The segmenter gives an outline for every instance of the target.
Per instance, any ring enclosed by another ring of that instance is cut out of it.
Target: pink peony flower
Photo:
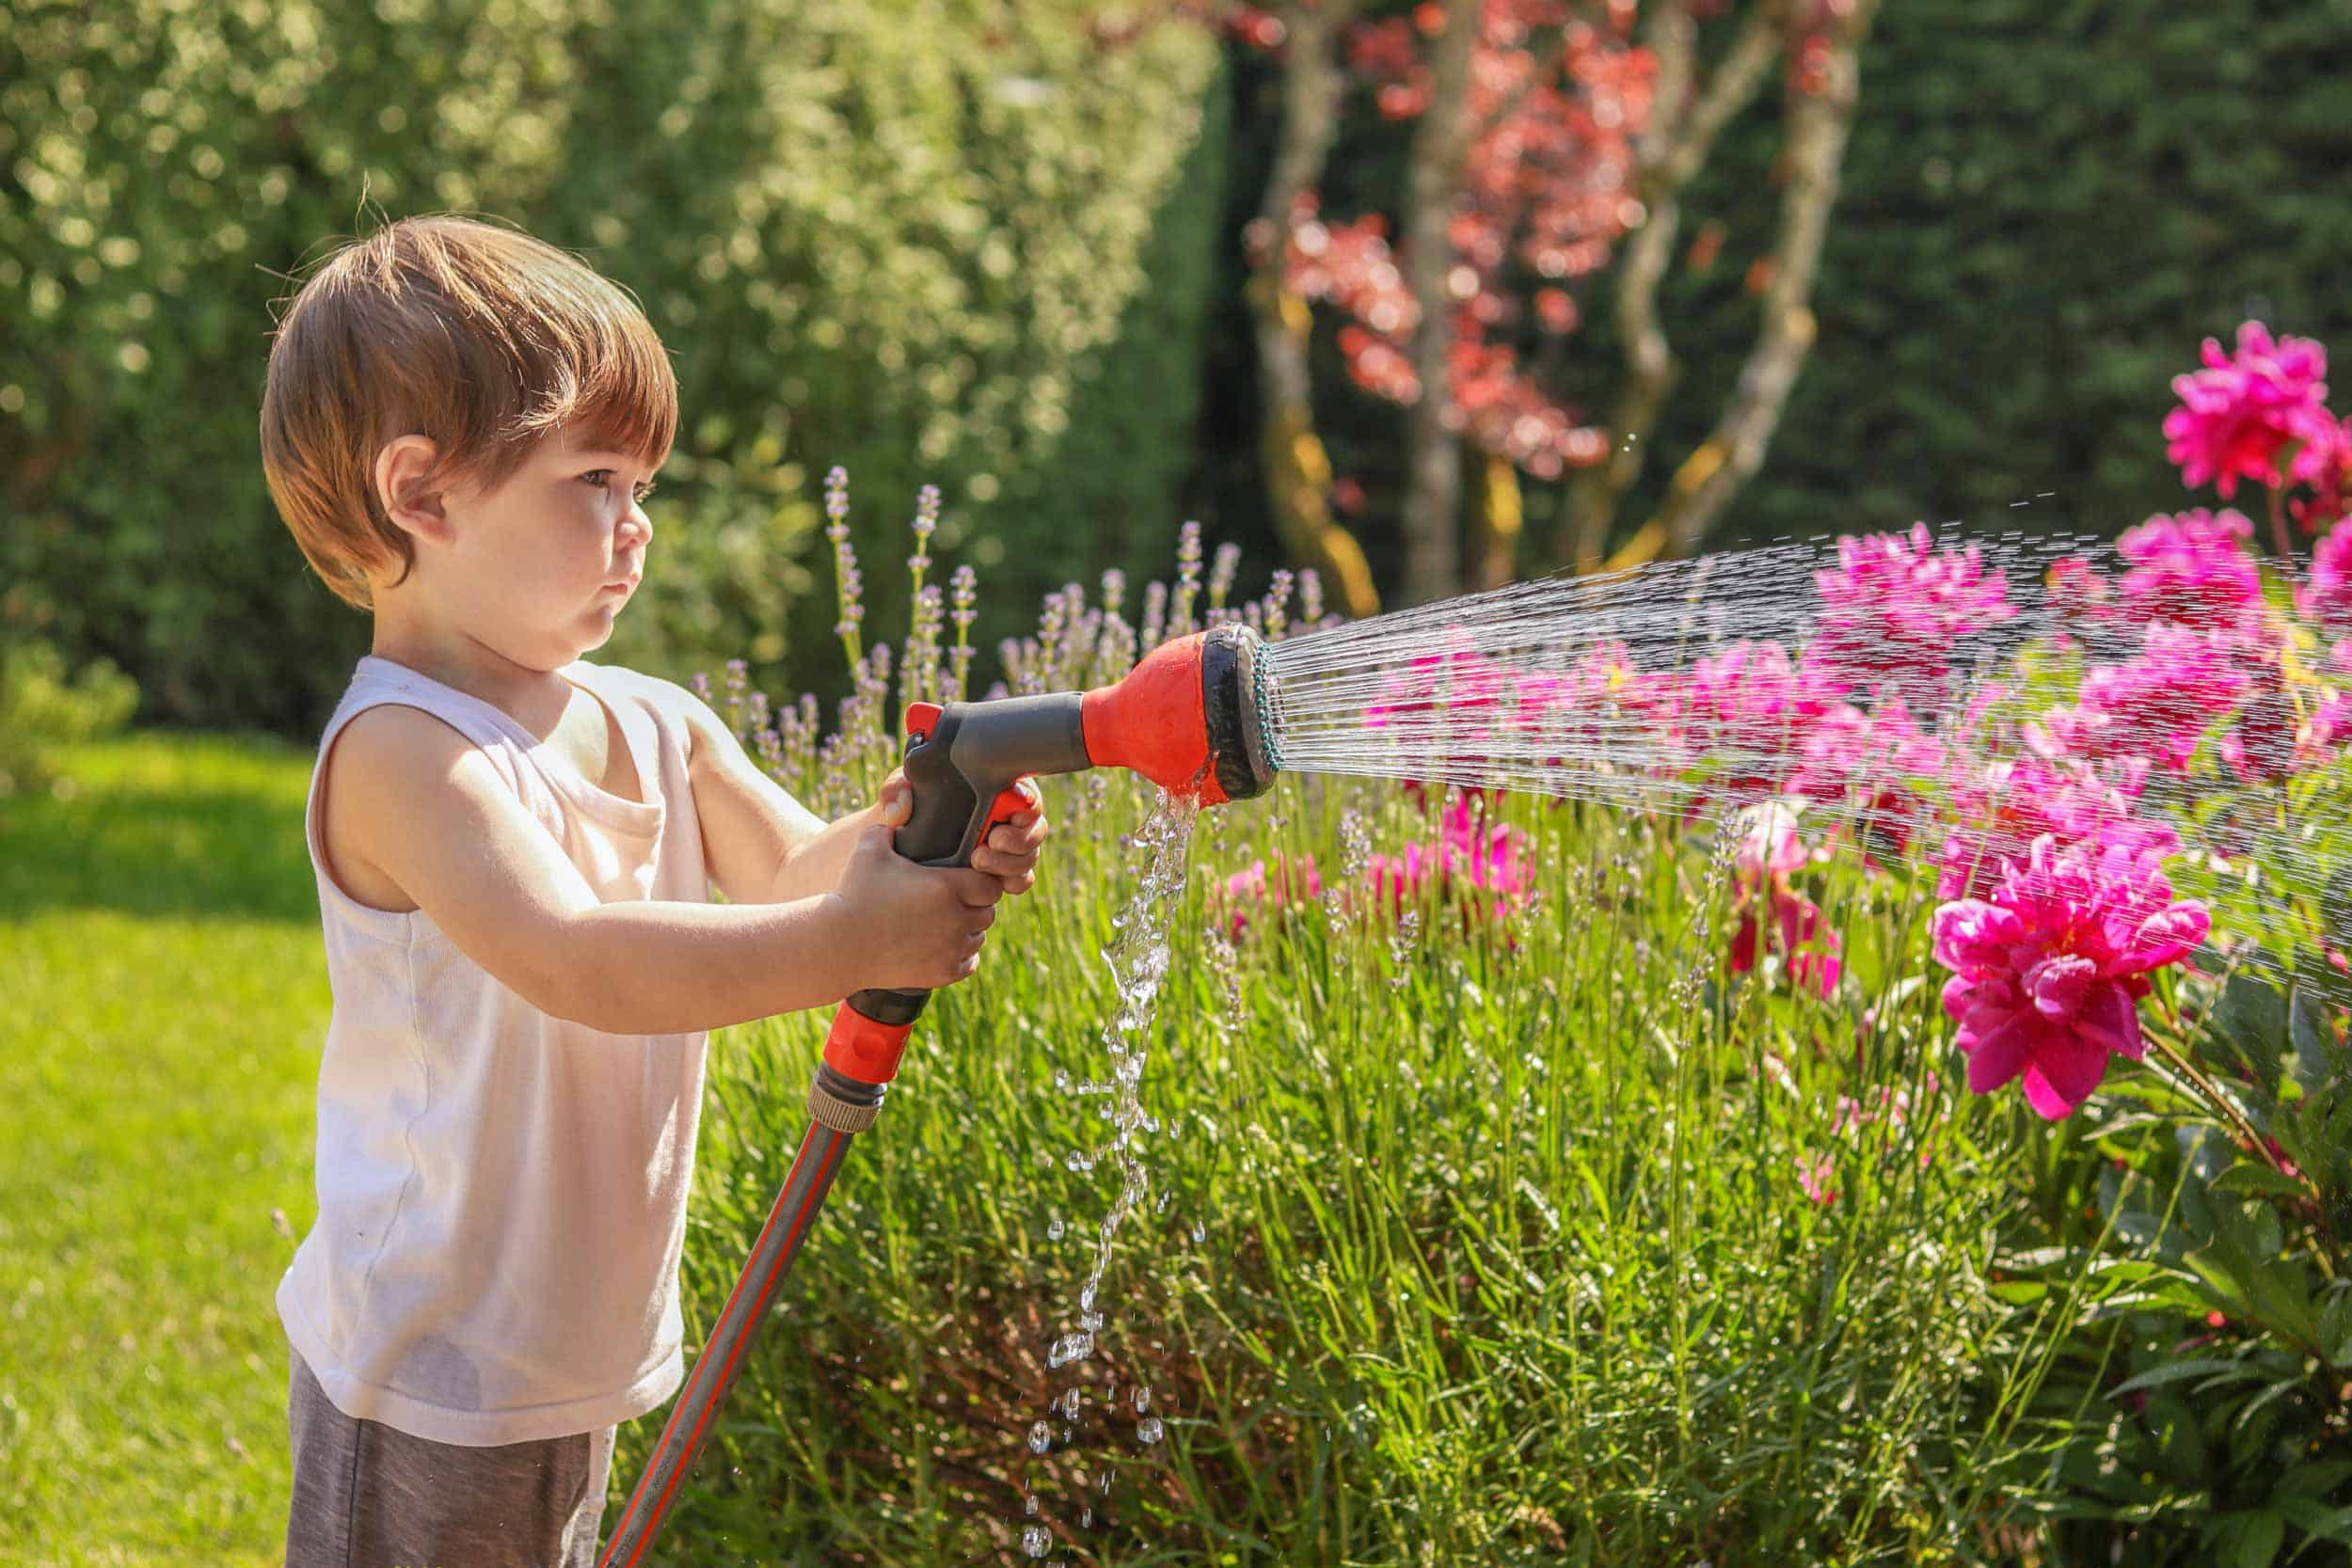
[[[2147,974],[2185,957],[2205,938],[2210,919],[2201,903],[2172,901],[2172,890],[2153,864],[2126,856],[2096,856],[2082,848],[2061,850],[2047,836],[2035,842],[2025,865],[2008,868],[1990,900],[1965,899],[1939,907],[1931,925],[1936,960],[1955,973],[1943,990],[1943,1006],[1959,1024],[1955,1044],[1967,1057],[1970,1090],[1985,1095],[2022,1076],[2026,1099],[2038,1115],[2055,1120],[2069,1115],[2098,1086],[2111,1053],[2139,1059],[2145,1053],[2136,1005],[2151,990]]]
[[[2321,459],[2319,470],[2308,479],[2312,493],[2308,497],[2295,497],[2288,501],[2288,511],[2303,532],[2309,535],[2352,514],[2352,417],[2336,425],[2333,438]]]
[[[1748,803],[1783,793],[1795,771],[1797,755],[1815,723],[1839,700],[1842,685],[1812,659],[1793,660],[1778,641],[1742,641],[1719,655],[1696,660],[1689,671],[1662,678],[1654,698],[1663,721],[1662,743],[1668,769],[1710,765],[1719,770],[1710,783],[1713,795],[1732,804]]]
[[[2253,523],[2238,511],[2198,508],[2172,515],[2157,515],[2120,536],[2117,552],[2133,564],[2120,581],[2122,605],[2136,619],[2174,621],[2205,627],[2233,626],[2262,610],[2263,591],[2259,569],[2242,546],[2253,534]]]
[[[2352,627],[2352,522],[2342,523],[2331,530],[2319,543],[2313,551],[2308,583],[2298,592],[2298,606],[2304,614],[2332,630]],[[2338,651],[2338,663],[2344,662],[2341,645]]]
[[[1814,726],[1804,741],[1800,765],[1790,783],[1792,792],[1811,800],[1844,805],[1860,818],[1866,861],[1874,870],[1879,858],[1899,857],[1908,851],[1925,804],[1909,781],[1938,776],[1946,770],[1946,748],[1939,739],[1921,731],[1901,700],[1889,697],[1867,713],[1849,703],[1838,703]]]
[[[2193,488],[2213,480],[2224,499],[2232,496],[2241,477],[2273,488],[2323,475],[2330,461],[2338,425],[2325,407],[2326,350],[2314,340],[2289,337],[2274,341],[2263,324],[2249,320],[2238,328],[2236,353],[2225,356],[2216,340],[2206,339],[2202,349],[2203,370],[2176,377],[2171,386],[2182,403],[2163,421],[2168,458],[2180,467],[2184,483]],[[2287,475],[2279,474],[2275,461],[2281,449],[2300,442]]]
[[[1947,835],[1936,860],[1940,872],[1937,895],[1942,899],[1988,898],[2005,872],[2025,863],[2034,843],[2047,836],[2060,851],[2079,847],[2098,857],[2119,856],[2154,865],[2182,847],[2177,832],[2168,824],[2135,817],[2131,792],[2084,763],[2053,763],[2032,756],[1993,764],[1979,773],[1959,775],[1952,782],[1952,798],[1963,820]]]
[[[2245,646],[2232,634],[2159,622],[2147,626],[2141,654],[2123,664],[2094,667],[2083,679],[2075,705],[2054,707],[2026,727],[2029,746],[2044,758],[2100,759],[2143,756],[2177,771],[2185,769],[2205,729],[2233,712],[2249,686],[2241,662]]]
[[[1755,970],[1767,919],[1792,983],[1811,986],[1824,997],[1834,992],[1842,969],[1839,939],[1818,906],[1790,888],[1789,875],[1818,856],[1806,848],[1787,808],[1771,805],[1757,812],[1736,857],[1734,907],[1740,916],[1731,942],[1727,968],[1736,974]]]
[[[2006,600],[2005,574],[1984,571],[1979,547],[1971,544],[1964,551],[1936,550],[1928,526],[1919,522],[1907,534],[1884,533],[1838,539],[1840,567],[1814,574],[1824,609],[1811,652],[1823,667],[1852,686],[1883,687],[1914,697],[1929,695],[1946,680],[1954,641],[1969,633],[2010,619],[2016,611]]]

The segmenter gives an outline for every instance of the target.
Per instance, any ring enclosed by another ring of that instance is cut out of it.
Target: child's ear
[[[438,452],[430,438],[409,434],[389,443],[377,452],[373,477],[376,499],[392,524],[423,542],[445,543],[452,537],[451,525],[443,506],[443,493],[421,488],[437,463]]]

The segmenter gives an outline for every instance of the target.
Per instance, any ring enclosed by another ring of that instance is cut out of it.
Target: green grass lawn
[[[68,753],[72,793],[0,800],[0,1096],[8,1128],[0,1148],[0,1560],[10,1564],[260,1563],[279,1561],[289,1485],[284,1422],[286,1359],[272,1292],[311,1211],[310,1102],[328,998],[300,820],[310,753],[266,743],[144,736]]]

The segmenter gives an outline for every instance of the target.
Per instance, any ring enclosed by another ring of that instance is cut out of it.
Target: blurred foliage
[[[752,651],[796,681],[821,668],[830,618],[795,626],[786,611],[813,533],[815,477],[843,462],[860,481],[877,539],[927,480],[946,490],[942,546],[965,538],[1022,602],[1174,525],[1173,486],[1186,458],[1211,230],[1223,167],[1216,48],[1200,28],[1168,24],[1104,42],[1084,0],[905,0],[885,9],[837,0],[689,0],[651,8],[577,0],[378,0],[373,8],[255,0],[134,0],[105,7],[24,0],[0,13],[0,471],[9,515],[0,563],[31,622],[76,655],[110,654],[140,679],[152,719],[307,728],[324,717],[367,632],[308,575],[262,490],[254,430],[276,301],[335,238],[410,212],[479,210],[582,253],[638,295],[675,355],[684,405],[675,470],[664,480],[669,562],[618,656],[677,673],[713,650]]]
[[[12,640],[0,635],[0,798],[25,787],[47,784],[55,775],[55,749],[103,737],[121,728],[137,704],[136,685],[103,659],[70,672],[62,653],[43,640]]]

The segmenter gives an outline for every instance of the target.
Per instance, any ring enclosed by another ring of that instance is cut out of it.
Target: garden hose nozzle
[[[910,705],[902,767],[914,796],[910,817],[894,837],[898,853],[927,865],[964,865],[990,829],[1029,805],[1019,782],[1032,776],[1120,766],[1206,806],[1253,797],[1267,789],[1278,766],[1265,724],[1270,681],[1256,632],[1228,625],[1165,642],[1116,684],[1099,689],[970,703]],[[838,1011],[812,1095],[812,1113],[849,1132],[870,1127],[912,1025],[928,1001],[928,990],[871,990],[853,993]]]
[[[1025,777],[1114,766],[1136,771],[1169,792],[1212,804],[1261,795],[1279,765],[1268,732],[1273,681],[1255,632],[1228,625],[1164,643],[1116,684],[1092,690],[967,703],[910,705],[903,768],[914,796],[909,820],[894,835],[897,853],[928,865],[964,866],[987,832],[1031,803],[1019,785]],[[856,991],[838,1008],[810,1090],[811,1127],[726,1305],[713,1325],[600,1560],[600,1568],[641,1568],[744,1360],[748,1347],[824,1201],[850,1139],[872,1127],[929,990],[877,989]]]

